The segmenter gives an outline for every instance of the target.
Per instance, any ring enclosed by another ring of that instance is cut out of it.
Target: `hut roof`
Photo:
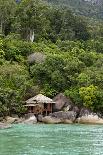
[[[36,96],[31,98],[26,101],[27,104],[31,104],[44,103],[48,104],[49,103],[55,103],[53,100],[41,94],[40,94],[36,95]]]
[[[26,105],[24,106],[26,107],[30,107],[28,106],[33,107],[34,107],[38,105],[39,104],[28,104]]]

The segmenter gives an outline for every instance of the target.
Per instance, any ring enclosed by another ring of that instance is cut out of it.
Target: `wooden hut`
[[[52,113],[53,108],[53,104],[55,104],[55,102],[51,99],[41,94],[37,95],[36,96],[31,98],[26,101],[26,103],[25,107],[27,107],[27,112],[30,113],[34,113],[36,115],[40,114],[47,115],[50,113]]]

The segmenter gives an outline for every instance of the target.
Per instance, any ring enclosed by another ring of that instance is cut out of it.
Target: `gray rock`
[[[23,121],[22,123],[27,124],[36,124],[37,122],[37,118],[35,116],[31,116],[31,117]]]
[[[63,94],[61,93],[59,94],[55,97],[54,97],[53,101],[56,102],[53,107],[53,111],[55,112],[56,111],[65,110],[67,107],[68,110],[72,110],[71,109],[73,105],[72,101]]]
[[[91,110],[84,107],[82,108],[81,108],[80,112],[79,117],[90,115],[92,113]]]
[[[103,124],[103,119],[98,116],[99,115],[90,114],[88,115],[82,116],[78,118],[77,117],[77,122],[83,124]]]
[[[40,122],[42,122],[43,116],[42,115],[38,115],[37,120]]]
[[[35,62],[38,63],[43,63],[45,61],[46,57],[46,55],[44,55],[44,54],[40,52],[35,52],[37,53],[33,53],[27,57],[27,60],[29,64],[31,64]]]
[[[0,129],[7,129],[12,127],[8,124],[2,123],[0,123]]]
[[[29,119],[31,117],[35,115],[32,113],[28,113],[26,114],[25,115],[25,119]]]
[[[61,119],[55,118],[56,117],[46,116],[42,118],[42,122],[44,123],[51,124],[55,124],[62,123]]]
[[[6,122],[6,123],[11,124],[16,122],[19,118],[15,118],[8,116],[5,118]]]
[[[11,117],[15,118],[19,118],[20,117],[16,114],[12,114]]]
[[[99,115],[91,111],[91,110],[84,107],[82,108],[81,108],[78,118],[76,120],[77,123],[86,124],[103,124],[103,120],[100,116],[100,113]]]
[[[18,124],[23,122],[24,120],[25,122],[25,118],[20,118],[14,122],[16,123],[14,124]]]
[[[76,117],[76,113],[72,111],[65,112],[63,111],[58,111],[60,112],[55,112],[51,114],[50,115],[50,116],[60,119],[65,120],[69,120],[73,122],[75,121]]]
[[[78,116],[80,112],[80,109],[77,107],[79,106],[75,106],[72,108],[72,112],[73,110]]]
[[[0,122],[3,121],[4,118],[2,117],[0,117]]]

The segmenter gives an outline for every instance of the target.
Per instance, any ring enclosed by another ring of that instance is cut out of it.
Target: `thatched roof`
[[[30,107],[28,106],[33,107],[34,107],[38,105],[39,104],[28,104],[26,105],[24,106],[26,107]]]
[[[49,103],[55,103],[53,100],[41,94],[40,94],[36,95],[36,96],[31,98],[26,101],[27,104],[31,104],[44,103],[48,104]]]

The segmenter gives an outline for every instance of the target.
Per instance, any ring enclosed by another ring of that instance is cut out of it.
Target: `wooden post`
[[[52,112],[52,105],[54,104],[51,104],[51,114]]]
[[[29,108],[29,112],[31,113],[31,105]]]
[[[47,115],[47,109],[46,111],[46,117]]]
[[[34,106],[33,108],[33,114],[34,112]]]

